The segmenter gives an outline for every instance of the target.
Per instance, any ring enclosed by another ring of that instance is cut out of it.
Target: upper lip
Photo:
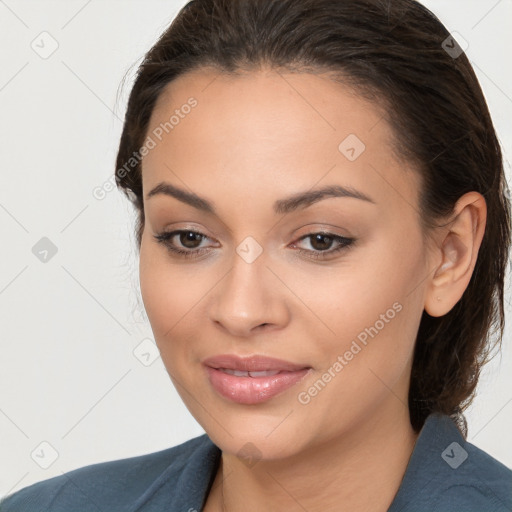
[[[238,356],[234,354],[223,354],[204,359],[203,364],[212,368],[219,368],[246,371],[295,371],[311,367],[305,365],[297,364],[283,360],[259,355],[255,355],[244,357]]]

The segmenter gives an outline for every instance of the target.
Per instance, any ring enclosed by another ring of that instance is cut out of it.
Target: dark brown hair
[[[466,55],[461,52],[447,30],[434,14],[415,0],[194,0],[184,7],[142,60],[130,95],[116,163],[116,181],[134,204],[138,214],[137,241],[139,250],[144,226],[144,215],[140,158],[127,170],[126,163],[143,147],[155,102],[165,86],[184,73],[201,68],[211,67],[223,73],[235,74],[254,70],[262,66],[290,72],[326,72],[382,106],[395,135],[394,150],[420,173],[422,184],[419,209],[424,227],[435,226],[436,221],[450,214],[458,198],[470,191],[477,191],[486,198],[487,224],[473,275],[460,301],[443,317],[431,317],[424,310],[416,341],[409,396],[410,417],[413,428],[418,431],[431,412],[449,414],[467,437],[467,425],[463,413],[473,398],[481,369],[504,336],[504,279],[510,246],[511,217],[500,147],[481,88]]]

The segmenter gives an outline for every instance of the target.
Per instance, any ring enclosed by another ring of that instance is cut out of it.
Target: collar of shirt
[[[484,510],[495,512],[510,512],[512,508],[512,471],[488,454],[465,440],[450,416],[434,413],[427,418],[417,440],[400,486],[388,512],[480,512]],[[132,512],[146,512],[160,510],[198,512],[203,508],[220,461],[221,451],[205,434],[179,446],[185,447],[169,466],[138,500]]]

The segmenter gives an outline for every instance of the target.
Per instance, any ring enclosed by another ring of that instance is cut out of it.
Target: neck
[[[220,466],[215,480],[217,509],[229,512],[240,510],[251,512],[266,510],[280,510],[317,512],[343,511],[360,512],[370,510],[377,512],[388,510],[399,487],[418,436],[410,424],[408,409],[397,401],[398,405],[393,414],[374,416],[355,426],[338,439],[324,441],[285,459],[258,461],[254,466],[248,467],[234,455],[223,453]]]

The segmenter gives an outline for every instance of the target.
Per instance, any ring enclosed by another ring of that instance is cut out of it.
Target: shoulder
[[[512,512],[512,471],[507,467],[489,454],[466,440],[450,417],[436,413],[428,417],[418,438],[400,487],[389,512],[461,512]]]
[[[477,511],[483,510],[497,512],[512,512],[512,471],[503,464],[483,450],[464,440],[457,445],[447,446],[442,456],[446,459],[452,457],[451,461],[458,460],[449,467],[451,471],[446,478],[445,486],[436,499],[435,511],[450,510],[445,507],[453,502],[460,510]]]
[[[61,512],[73,510],[95,511],[108,510],[112,512],[131,509],[138,502],[147,502],[158,489],[164,485],[173,490],[179,490],[176,485],[185,470],[194,471],[204,466],[204,460],[209,458],[214,463],[218,449],[205,434],[171,448],[139,456],[93,464],[79,468],[31,485],[3,498],[0,502],[0,512],[44,511],[53,512]]]

